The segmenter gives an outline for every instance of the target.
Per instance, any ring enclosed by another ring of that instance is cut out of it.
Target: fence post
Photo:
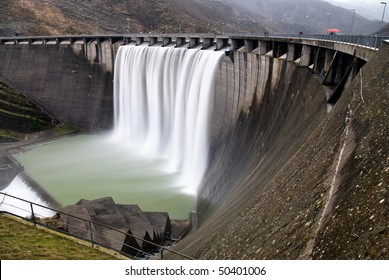
[[[31,217],[33,221],[34,225],[35,227],[37,223],[36,222],[36,221],[33,208],[33,204],[31,203],[30,202],[31,213]]]
[[[93,235],[92,230],[92,225],[90,220],[89,223],[90,236],[92,247],[94,247]]]

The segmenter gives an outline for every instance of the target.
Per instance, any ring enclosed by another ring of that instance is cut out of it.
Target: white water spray
[[[223,52],[194,49],[167,47],[156,47],[128,45],[121,47],[118,51],[115,66],[114,103],[115,117],[115,136],[119,141],[128,143],[135,150],[148,156],[165,159],[167,172],[180,174],[180,180],[179,185],[184,186],[183,191],[195,195],[207,167],[209,145],[208,140],[209,120],[213,103],[214,79],[217,66]]]
[[[10,195],[12,195],[8,196],[3,194],[0,195],[0,211],[3,211],[15,214],[16,215],[27,218],[31,217],[33,211],[35,216],[40,218],[45,217],[51,217],[56,213],[53,211],[40,206],[34,204],[37,204],[44,206],[47,206],[47,202],[36,192],[33,189],[23,178],[19,173],[13,180],[5,189],[0,192]],[[33,210],[31,208],[31,204],[28,202],[34,202],[33,206],[32,204]],[[18,198],[10,197],[12,196],[17,197]]]

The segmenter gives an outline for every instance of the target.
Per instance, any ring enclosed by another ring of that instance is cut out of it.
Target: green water
[[[150,158],[140,155],[136,155],[136,151],[132,151],[127,147],[109,140],[102,136],[93,136],[81,135],[67,138],[36,147],[24,153],[14,156],[25,167],[25,171],[63,206],[74,204],[81,199],[91,200],[108,196],[112,197],[116,203],[125,204],[137,204],[144,211],[167,211],[172,219],[188,219],[190,211],[195,209],[195,197],[185,193],[184,186],[177,185],[177,175],[164,172],[164,161],[160,159]]]

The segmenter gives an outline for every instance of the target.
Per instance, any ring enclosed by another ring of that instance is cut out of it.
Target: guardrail
[[[389,40],[389,36],[366,36],[358,35],[360,36],[352,35],[347,35],[325,34],[278,34],[280,35],[275,34],[271,34],[270,37],[275,38],[280,38],[303,39],[327,41],[337,42],[345,44],[349,44],[367,47],[377,49],[381,46],[384,40]]]
[[[143,250],[145,244],[147,244],[149,248],[156,248],[156,252],[159,252],[161,261],[164,257],[165,251],[179,256],[189,260],[194,260],[193,258],[164,246],[152,242],[104,224],[79,217],[67,213],[47,206],[23,199],[6,193],[0,192],[1,199],[0,202],[0,207],[4,205],[15,209],[15,211],[3,210],[0,209],[0,213],[12,215],[31,222],[35,225],[40,225],[66,235],[78,238],[91,243],[92,247],[96,245],[110,249],[128,257],[138,259],[149,259],[158,255],[152,254]],[[125,240],[129,237],[142,242],[142,246],[139,248],[134,247],[119,240],[101,234],[92,228],[97,226],[126,236]],[[62,217],[66,217],[78,220],[84,222],[85,228],[78,227],[77,230],[88,233],[82,235],[90,237],[87,238],[72,234],[65,230],[67,226],[75,227],[75,224],[67,224],[65,219]],[[97,237],[102,237],[111,241],[109,242],[118,244],[120,247],[129,249],[137,252],[135,255],[131,255],[106,244],[102,244],[96,241]],[[52,212],[53,216],[49,217],[39,214],[42,210]],[[6,202],[7,196],[16,202]],[[24,215],[19,213],[26,213]]]
[[[50,41],[55,41],[59,42],[63,40],[77,41],[85,39],[89,41],[94,39],[101,41],[111,39],[115,42],[120,40],[127,43],[131,38],[143,37],[164,38],[168,37],[177,38],[201,38],[230,39],[236,38],[259,39],[271,40],[272,38],[277,39],[300,39],[315,40],[330,41],[367,47],[377,49],[379,48],[384,40],[389,40],[389,35],[385,36],[379,35],[372,36],[356,35],[319,34],[281,34],[264,32],[266,33],[157,33],[151,32],[149,33],[139,33],[117,34],[76,35],[42,36],[22,36],[0,37],[0,45],[7,42],[15,44],[19,42],[25,42],[42,40],[43,42]]]

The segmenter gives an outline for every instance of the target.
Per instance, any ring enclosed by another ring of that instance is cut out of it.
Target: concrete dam
[[[199,218],[197,229],[176,245],[174,249],[195,258],[212,259],[387,259],[389,246],[388,210],[388,160],[387,97],[389,85],[388,60],[389,47],[383,42],[379,50],[355,45],[323,40],[299,38],[183,36],[99,36],[20,38],[0,38],[0,80],[33,100],[62,123],[67,123],[87,133],[96,133],[113,127],[113,82],[115,59],[119,47],[126,44],[185,47],[221,50],[225,52],[216,69],[215,90],[210,128],[209,164],[198,191],[197,213]]]

